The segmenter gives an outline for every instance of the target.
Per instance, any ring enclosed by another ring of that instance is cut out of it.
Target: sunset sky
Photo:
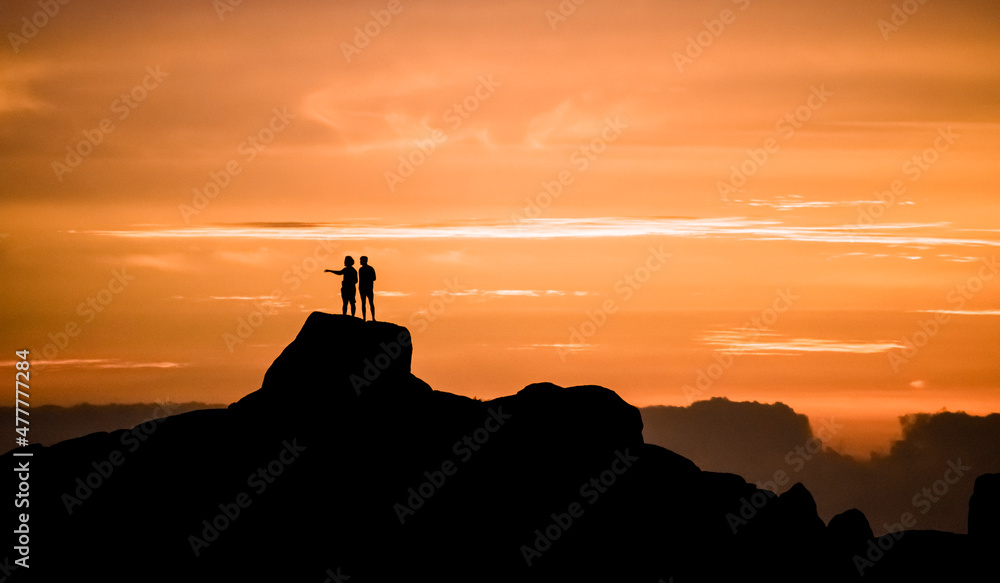
[[[33,351],[32,404],[180,401],[231,402],[259,387],[263,373],[314,310],[340,313],[339,278],[322,271],[341,268],[344,255],[368,255],[376,273],[378,318],[407,326],[415,337],[413,372],[437,389],[486,399],[511,394],[531,382],[604,385],[635,405],[684,405],[714,396],[787,404],[813,421],[833,417],[846,428],[827,443],[850,454],[884,449],[899,429],[900,414],[948,410],[980,415],[1000,410],[1000,5],[994,1],[638,1],[180,1],[167,3],[6,1],[0,19],[5,45],[0,52],[0,300],[5,364],[23,347]]]

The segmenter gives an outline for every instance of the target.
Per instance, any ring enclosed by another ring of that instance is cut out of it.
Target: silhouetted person
[[[344,260],[345,267],[341,270],[324,270],[337,275],[343,275],[341,294],[343,302],[343,314],[347,315],[347,307],[350,303],[351,311],[351,315],[355,317],[356,307],[356,288],[355,286],[358,281],[358,276],[357,271],[353,266],[355,262],[351,256],[346,256]]]
[[[375,270],[369,265],[367,256],[362,256],[360,259],[361,266],[358,273],[359,279],[359,289],[361,297],[361,306],[363,319],[366,319],[366,305],[365,300],[367,298],[371,308],[372,321],[375,321],[374,294],[373,287],[376,276]]]

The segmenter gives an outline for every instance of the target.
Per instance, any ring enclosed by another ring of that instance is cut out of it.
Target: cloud
[[[174,295],[169,299],[188,301],[200,303],[207,302],[258,302],[265,303],[270,306],[279,307],[287,307],[291,305],[290,299],[284,299],[269,295],[247,296],[240,295],[230,296],[219,296],[191,297],[180,295]]]
[[[273,251],[267,248],[262,248],[255,251],[237,251],[219,250],[212,253],[213,257],[221,261],[226,262],[243,265],[259,265],[265,263],[273,257]]]
[[[169,362],[144,362],[126,361],[118,359],[60,359],[58,360],[38,360],[32,361],[32,366],[45,367],[51,369],[89,369],[112,370],[157,369],[169,369],[182,368],[189,365],[183,363]],[[16,361],[7,361],[0,364],[0,365],[13,367]]]
[[[721,330],[706,334],[701,341],[709,346],[717,346],[728,352],[757,355],[792,355],[823,352],[830,353],[870,354],[888,352],[894,349],[901,349],[906,347],[894,341],[847,341],[832,339],[802,338],[786,338],[775,332],[763,330],[754,330],[752,336],[743,330]],[[765,340],[759,340],[759,336],[765,336]]]
[[[196,267],[188,257],[181,253],[163,253],[159,254],[131,254],[124,257],[123,260],[126,265],[156,269],[162,271],[179,273],[196,269]]]
[[[509,347],[508,350],[515,350],[519,351],[543,349],[548,350],[554,349],[560,351],[560,353],[572,353],[584,351],[590,351],[595,350],[601,346],[597,344],[575,344],[553,343],[535,343]]]
[[[548,298],[572,296],[577,297],[591,295],[595,292],[577,290],[573,291],[548,289],[497,289],[493,290],[472,288],[474,289],[450,290],[439,290],[431,292],[431,296],[445,296],[468,297],[482,301],[503,298],[523,297],[532,298]]]
[[[1000,309],[986,309],[982,310],[917,310],[916,313],[932,313],[952,315],[977,316],[1000,316]]]
[[[782,241],[824,244],[860,244],[927,249],[938,247],[1000,247],[1000,233],[982,230],[979,237],[969,238],[965,230],[952,228],[948,223],[901,223],[869,225],[801,226],[780,221],[732,217],[704,218],[662,218],[595,217],[591,218],[545,218],[524,220],[518,223],[487,221],[453,223],[384,225],[345,223],[283,227],[238,224],[185,228],[155,228],[140,230],[92,230],[80,232],[91,236],[143,239],[199,239],[203,238],[291,240],[460,239],[535,239],[665,237],[693,239],[727,239],[741,241]]]
[[[884,533],[909,512],[916,521],[915,528],[966,532],[968,501],[977,475],[1000,472],[1000,414],[974,416],[959,412],[922,413],[900,417],[903,438],[894,442],[888,453],[863,460],[841,454],[821,443],[830,440],[842,429],[834,419],[807,419],[782,403],[734,402],[720,397],[683,407],[649,407],[641,409],[645,440],[672,450],[692,460],[704,470],[736,473],[759,485],[783,491],[801,481],[815,497],[821,517],[826,521],[851,507],[864,511],[876,533]]]
[[[805,209],[823,209],[841,207],[860,207],[870,205],[883,205],[883,201],[877,200],[807,200],[800,195],[777,195],[773,200],[753,199],[746,200],[734,199],[728,202],[735,204],[744,204],[751,207],[769,208],[780,211],[787,211]],[[913,201],[894,201],[895,205],[905,206],[914,205]]]
[[[465,252],[454,250],[428,255],[427,260],[435,263],[458,264],[468,264],[478,261],[474,258]]]

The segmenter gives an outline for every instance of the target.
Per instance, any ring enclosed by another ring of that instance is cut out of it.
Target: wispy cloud
[[[551,343],[534,343],[530,344],[509,347],[508,350],[514,350],[518,351],[544,349],[554,349],[566,352],[576,352],[596,350],[599,346],[594,344],[573,344]]]
[[[916,310],[915,313],[931,313],[951,315],[980,316],[1000,316],[1000,309],[986,309],[982,310]]]
[[[124,257],[125,263],[130,266],[150,268],[170,272],[181,272],[190,270],[194,267],[190,260],[181,253],[167,253],[163,254],[134,254]]]
[[[919,260],[925,257],[918,255],[910,255],[903,253],[880,253],[858,252],[850,252],[831,255],[831,257],[838,258],[853,258],[874,259],[895,258],[899,258],[911,260]]]
[[[746,241],[788,241],[839,244],[865,244],[928,249],[938,247],[1000,247],[1000,232],[980,229],[974,237],[966,230],[952,228],[949,223],[904,223],[869,225],[799,226],[780,221],[732,217],[708,218],[646,218],[598,217],[594,218],[545,218],[526,220],[516,224],[504,221],[482,221],[435,224],[401,224],[393,225],[342,223],[312,224],[291,223],[284,225],[234,224],[187,228],[153,228],[129,230],[94,230],[77,232],[95,236],[146,239],[188,239],[211,238],[288,240],[479,239],[527,239],[661,237],[704,239],[728,239]]]
[[[981,261],[981,257],[971,256],[959,256],[951,254],[939,254],[936,256],[946,261],[960,263],[969,263]]]
[[[157,369],[170,369],[187,367],[187,364],[172,362],[138,362],[115,359],[61,359],[57,360],[32,360],[32,365],[45,367],[49,369],[95,369],[108,370]],[[0,362],[0,366],[14,366],[15,361]]]
[[[720,347],[726,351],[755,355],[796,355],[808,353],[830,353],[873,354],[886,352],[904,347],[896,342],[883,340],[867,341],[847,341],[831,339],[803,338],[787,338],[771,331],[755,331],[751,334],[744,330],[721,330],[706,334],[701,340],[707,345]]]
[[[267,295],[253,296],[245,296],[241,295],[229,296],[217,296],[191,297],[180,295],[174,295],[169,299],[196,302],[266,302],[270,305],[278,307],[287,307],[291,304],[290,300]]]
[[[828,201],[806,200],[802,195],[788,195],[786,196],[777,196],[773,200],[753,199],[746,200],[736,199],[731,200],[732,204],[744,204],[748,206],[768,208],[780,211],[787,211],[803,209],[823,209],[841,207],[857,207],[869,205],[884,205],[881,200],[852,200]],[[896,201],[895,205],[907,206],[915,204],[911,201]]]
[[[580,291],[548,290],[514,289],[484,290],[479,289],[465,289],[458,291],[435,291],[430,295],[467,296],[476,297],[484,299],[488,299],[506,297],[562,297],[570,295],[575,296],[584,296],[589,295],[594,292]]]

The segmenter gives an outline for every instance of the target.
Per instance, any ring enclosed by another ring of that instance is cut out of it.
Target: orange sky
[[[344,254],[367,254],[378,271],[378,316],[410,327],[415,337],[414,372],[438,389],[490,399],[536,381],[607,385],[635,405],[680,404],[713,396],[786,403],[814,419],[832,415],[849,427],[831,443],[849,453],[884,448],[904,413],[941,410],[1000,411],[1000,278],[994,277],[1000,242],[1000,101],[1000,6],[990,1],[940,2],[886,2],[609,2],[261,2],[246,0],[236,6],[203,0],[157,4],[70,1],[49,16],[37,2],[8,2],[0,19],[6,45],[0,52],[0,262],[4,350],[30,347],[38,366],[31,403],[175,401],[231,402],[257,387],[263,372],[314,309],[339,312],[338,283],[324,268],[339,268]],[[240,339],[242,317],[259,324]]]

